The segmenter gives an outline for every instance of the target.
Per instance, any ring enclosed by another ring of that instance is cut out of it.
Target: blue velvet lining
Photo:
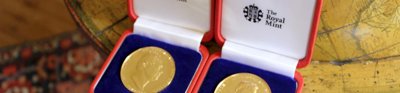
[[[131,93],[125,87],[120,79],[120,69],[123,62],[126,56],[127,56],[134,51],[140,48],[148,46],[156,46],[164,49],[170,53],[175,61],[176,71],[174,78],[170,85],[160,92],[163,93],[181,93],[185,92],[190,83],[193,76],[200,62],[202,57],[200,53],[190,49],[172,45],[142,36],[138,35],[129,35],[123,40],[121,45],[114,57],[111,61],[108,67],[99,81],[94,91],[97,93]]]
[[[201,93],[213,93],[216,87],[219,83],[221,81],[227,77],[236,73],[246,72],[255,74],[259,76],[265,80],[269,85],[271,89],[272,93],[295,93],[297,84],[295,80],[289,77],[274,73],[256,68],[238,63],[223,59],[216,59],[211,65],[199,91]]]

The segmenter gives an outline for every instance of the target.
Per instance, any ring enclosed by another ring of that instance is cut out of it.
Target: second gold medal
[[[219,83],[214,92],[215,93],[271,93],[271,91],[268,84],[261,78],[259,76],[249,73],[236,73],[238,74],[234,74],[226,78]]]

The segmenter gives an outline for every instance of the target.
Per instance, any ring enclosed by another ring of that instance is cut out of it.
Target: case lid
[[[207,41],[211,39],[214,33],[208,32],[212,26],[211,23],[211,8],[214,4],[209,0],[129,0],[129,11],[130,17],[136,20],[134,24],[134,34],[138,34],[169,43],[175,45],[181,46],[195,50],[199,52],[200,43],[203,41]]]
[[[225,44],[222,48],[222,53],[221,58],[233,60],[236,62],[248,65],[294,78],[296,68],[301,68],[306,66],[310,62],[312,54],[313,47],[315,40],[322,0],[244,0],[237,0],[233,1],[229,0],[219,0],[217,1],[216,24],[217,25],[216,32],[216,40],[221,46],[225,41]]]
[[[222,4],[221,33],[226,41],[232,42],[243,45],[278,54],[284,56],[299,60],[306,57],[307,48],[310,40],[309,38],[314,36],[309,34],[311,32],[315,32],[316,25],[318,20],[315,20],[314,14],[318,14],[315,11],[320,4],[319,0],[224,0]]]
[[[139,17],[140,18],[144,18],[161,22],[173,25],[184,27],[190,29],[191,29],[202,32],[206,32],[210,30],[210,9],[211,4],[210,0],[134,0],[134,4],[133,7],[135,12]]]

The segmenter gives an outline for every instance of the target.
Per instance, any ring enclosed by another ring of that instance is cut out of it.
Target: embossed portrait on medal
[[[162,90],[170,84],[175,74],[175,65],[174,61],[172,57],[168,52],[163,49],[156,47],[145,47],[137,50],[132,53],[127,57],[122,65],[121,70],[120,77],[121,75],[121,80],[126,88],[131,91],[134,92],[158,92]]]

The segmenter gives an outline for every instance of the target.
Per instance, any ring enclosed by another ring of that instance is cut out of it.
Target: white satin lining
[[[136,34],[148,37],[157,40],[165,42],[174,45],[181,46],[187,48],[192,49],[199,52],[199,49],[204,32],[198,31],[194,31],[193,29],[189,29],[163,23],[148,19],[139,17],[136,21],[134,25],[134,34]]]
[[[222,58],[226,59],[230,59],[236,62],[254,67],[279,74],[281,74],[289,77],[294,78],[294,76],[296,68],[298,61],[298,59],[296,59],[276,54],[271,52],[259,50],[255,48],[250,47],[241,45],[230,41],[226,41],[222,49]]]

